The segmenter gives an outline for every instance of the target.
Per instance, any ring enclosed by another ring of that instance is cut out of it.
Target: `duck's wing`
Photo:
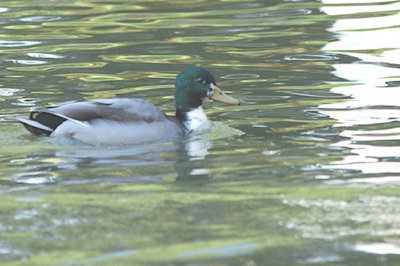
[[[104,120],[117,121],[122,123],[127,122],[145,122],[149,123],[164,120],[165,118],[164,114],[154,105],[142,99],[136,98],[124,98],[120,99],[108,99],[95,101],[96,105],[97,105],[95,110],[97,114],[101,116]]]
[[[78,102],[69,102],[59,105],[47,108],[43,107],[35,107],[31,109],[30,119],[16,117],[33,135],[49,135],[61,124],[66,121],[70,121],[83,126],[90,126],[90,122],[100,119],[110,121],[116,121],[121,123],[138,122],[145,122],[149,123],[155,121],[160,121],[165,118],[163,113],[154,105],[144,100],[133,98],[129,99],[125,98],[118,98],[114,99],[105,99],[92,101]]]
[[[48,107],[40,107],[40,106],[31,108],[30,112],[31,111],[29,119],[23,118],[17,116],[16,119],[21,122],[28,131],[35,135],[50,135],[59,125],[67,120],[83,125],[87,125],[87,121],[102,117],[97,113],[95,111],[95,105],[91,102],[68,102],[56,106]]]

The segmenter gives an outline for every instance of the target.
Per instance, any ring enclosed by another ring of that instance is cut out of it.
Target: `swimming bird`
[[[175,116],[170,116],[163,113],[154,105],[142,99],[136,98],[115,98],[76,102],[69,102],[49,107],[33,107],[30,111],[30,118],[15,117],[34,135],[42,135],[55,137],[59,136],[71,138],[92,145],[117,145],[138,144],[171,140],[196,131],[200,131],[208,126],[209,122],[202,108],[203,100],[208,99],[227,104],[240,105],[239,101],[225,94],[218,88],[214,77],[206,68],[198,66],[191,66],[178,74],[175,80],[175,89],[174,93],[175,103]]]

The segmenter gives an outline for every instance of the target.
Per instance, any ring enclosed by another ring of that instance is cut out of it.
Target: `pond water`
[[[0,265],[362,265],[400,265],[400,147],[400,41],[400,2],[387,0],[257,1],[131,1],[125,0],[93,1],[4,1],[0,5],[0,124]],[[242,101],[242,106],[228,106],[207,102],[203,106],[213,125],[209,132],[165,143],[118,147],[90,146],[64,139],[33,137],[14,119],[14,113],[26,117],[30,107],[56,104],[69,101],[114,97],[137,97],[147,99],[168,114],[174,113],[173,88],[175,75],[189,65],[201,65],[211,70],[222,90]]]

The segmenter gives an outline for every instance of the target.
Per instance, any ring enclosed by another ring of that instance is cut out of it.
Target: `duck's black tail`
[[[53,113],[48,112],[44,112],[32,111],[30,115],[29,119],[23,118],[16,116],[15,118],[24,125],[25,128],[34,135],[38,135],[39,136],[43,135],[48,136],[62,123],[67,119],[65,118]]]

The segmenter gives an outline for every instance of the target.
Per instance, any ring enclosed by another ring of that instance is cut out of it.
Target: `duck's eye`
[[[200,77],[195,80],[195,81],[199,83],[204,84],[206,83],[205,79],[204,79],[201,77]]]
[[[207,95],[209,98],[212,94],[213,95],[215,87],[216,86],[212,83],[211,82],[209,89],[208,87]]]

